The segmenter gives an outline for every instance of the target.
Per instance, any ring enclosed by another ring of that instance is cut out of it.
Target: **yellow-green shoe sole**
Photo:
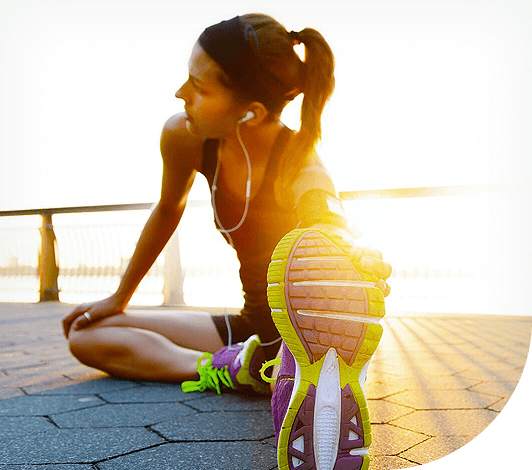
[[[375,286],[376,279],[364,275],[350,256],[350,246],[340,237],[326,230],[297,229],[284,236],[274,251],[268,272],[268,299],[276,326],[295,359],[299,373],[278,440],[278,462],[280,470],[302,470],[332,466],[330,470],[342,470],[346,468],[357,470],[369,468],[369,459],[365,451],[371,442],[370,420],[360,375],[378,346],[383,331],[379,321],[384,315],[384,295]],[[329,388],[338,399],[335,410],[323,403],[324,392],[318,392]],[[304,434],[309,439],[306,427],[311,430],[312,440],[303,446],[300,436]],[[327,369],[334,369],[335,378],[331,379],[323,367],[327,355]],[[312,413],[312,424],[308,419]],[[331,441],[328,426],[333,437]]]

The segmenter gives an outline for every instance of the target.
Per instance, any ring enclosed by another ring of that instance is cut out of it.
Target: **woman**
[[[272,319],[267,297],[267,271],[274,249],[281,238],[297,227],[328,227],[351,258],[357,259],[357,269],[367,271],[382,290],[387,291],[385,280],[392,271],[378,253],[350,247],[345,219],[333,185],[314,149],[321,132],[321,113],[334,88],[334,61],[332,51],[320,33],[310,28],[291,33],[267,15],[253,14],[234,18],[206,29],[193,47],[189,62],[189,77],[175,95],[185,101],[185,113],[172,116],[164,126],[161,138],[163,172],[161,196],[142,233],[130,263],[115,294],[101,301],[80,305],[62,321],[71,351],[81,362],[119,377],[153,381],[179,382],[197,378],[197,365],[204,352],[214,353],[229,344],[245,341],[255,333],[259,334],[267,360],[275,357],[281,346],[281,337]],[[235,250],[240,262],[245,304],[239,315],[218,316],[200,312],[187,313],[133,314],[124,311],[134,291],[177,227],[187,202],[187,196],[197,173],[204,174],[211,188],[213,210],[217,227]],[[281,123],[280,115],[285,105],[303,92],[300,132],[292,132]],[[303,43],[306,56],[302,62],[293,46]]]

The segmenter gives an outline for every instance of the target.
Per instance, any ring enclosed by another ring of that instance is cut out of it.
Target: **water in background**
[[[344,206],[362,245],[378,248],[395,269],[390,282],[393,292],[387,300],[388,314],[399,314],[404,312],[499,314],[527,315],[530,251],[526,245],[526,198],[517,190],[511,193],[381,200],[345,201]],[[54,215],[54,225],[58,243],[60,297],[63,302],[74,304],[102,298],[115,290],[148,215],[148,211],[60,215]],[[236,258],[233,251],[213,227],[211,207],[206,203],[187,207],[178,231],[181,270],[184,277],[183,291],[185,303],[191,306],[241,307],[243,302]],[[39,217],[0,218],[0,301],[33,302],[38,301],[37,256],[39,245]],[[131,302],[135,305],[158,305],[162,304],[166,260],[163,253],[141,284]]]

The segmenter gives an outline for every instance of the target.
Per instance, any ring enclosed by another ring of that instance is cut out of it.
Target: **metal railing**
[[[4,211],[0,212],[0,217],[24,216],[37,215],[41,216],[42,222],[40,231],[41,235],[41,241],[38,259],[38,267],[37,269],[40,283],[39,296],[40,301],[59,301],[59,293],[58,280],[59,270],[56,250],[57,240],[53,224],[52,217],[55,214],[106,212],[111,211],[138,210],[143,210],[151,208],[154,203],[141,203],[139,204],[107,205],[76,207],[47,208],[39,209],[20,210]]]
[[[452,196],[456,196],[477,194],[484,193],[505,192],[515,189],[517,186],[488,184],[477,185],[434,186],[430,187],[419,187],[355,191],[339,192],[340,199],[344,201],[348,200],[389,199]]]
[[[37,271],[39,282],[39,301],[59,300],[59,276],[74,276],[80,272],[79,268],[60,267],[58,261],[58,249],[56,231],[54,227],[53,216],[59,214],[99,213],[115,211],[148,211],[154,204],[148,203],[75,207],[66,207],[5,211],[0,211],[0,217],[26,216],[37,215],[41,217],[40,240]],[[458,196],[508,191],[508,186],[494,185],[477,185],[475,186],[454,186],[353,191],[340,193],[340,198],[347,202],[386,199],[399,199],[450,196]],[[185,276],[180,258],[179,237],[176,233],[165,249],[165,261],[160,273],[164,279],[163,304],[184,304],[183,285]],[[427,274],[426,268],[404,269],[399,268],[397,275],[405,277],[435,277],[451,277],[457,275],[448,269],[441,272],[436,268]],[[119,276],[128,260],[118,266],[85,267],[83,273],[87,276],[94,276],[99,274],[103,276]],[[204,207],[209,205],[209,201],[189,201],[188,206]],[[29,268],[25,266],[11,269],[19,274]],[[0,273],[9,274],[11,268],[5,266]],[[462,272],[458,275],[468,276],[471,274]]]

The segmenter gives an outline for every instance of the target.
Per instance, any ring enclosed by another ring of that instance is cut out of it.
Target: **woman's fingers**
[[[384,297],[386,297],[390,294],[391,290],[391,287],[383,280],[381,279],[380,278],[376,284],[376,287],[382,291],[384,295]]]
[[[375,275],[379,279],[385,280],[389,278],[392,272],[392,268],[391,265],[385,262],[381,258],[377,258],[370,256],[365,255],[358,262],[362,270],[368,273]]]
[[[91,310],[89,309],[85,311],[78,317],[73,329],[77,330],[82,329],[88,326],[92,323],[96,321],[97,319],[96,315],[94,313],[90,314]]]
[[[85,328],[108,317],[116,314],[123,313],[123,306],[116,302],[115,298],[113,296],[94,302],[82,304],[77,307],[63,319],[63,328],[65,336],[68,340],[68,334],[71,329],[77,330]]]
[[[354,245],[350,249],[350,254],[357,262],[361,259],[366,256],[382,260],[383,258],[382,253],[375,249],[366,247],[362,247]]]
[[[64,317],[62,321],[63,329],[64,336],[68,339],[69,332],[75,320],[86,311],[86,306],[82,304],[77,307],[65,317]]]

